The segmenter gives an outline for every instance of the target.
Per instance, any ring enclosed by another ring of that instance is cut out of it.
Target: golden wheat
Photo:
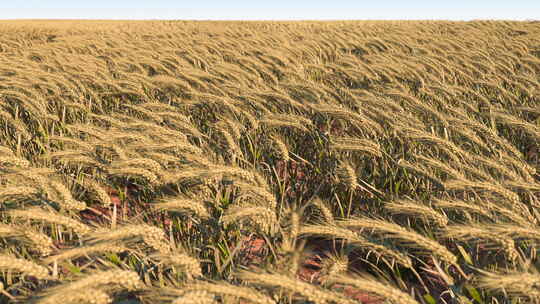
[[[45,267],[28,260],[17,258],[11,256],[5,255],[0,255],[0,268],[5,270],[16,271],[23,273],[24,275],[28,275],[33,276],[39,279],[50,279],[49,270]]]
[[[105,303],[130,301],[145,303],[277,303],[310,300],[315,303],[357,303],[343,294],[358,296],[373,294],[399,304],[453,298],[454,302],[493,302],[537,302],[540,297],[533,261],[539,221],[538,142],[539,137],[540,58],[538,22],[490,21],[453,22],[414,21],[248,22],[19,20],[0,22],[0,236],[5,250],[0,258],[0,302],[59,303]],[[348,260],[361,253],[362,266],[380,278],[348,276],[348,271],[358,272],[359,264]],[[284,179],[275,170],[282,163],[297,174],[298,180]],[[417,295],[416,284],[393,263],[414,273],[426,291]],[[307,268],[319,248],[324,254],[318,270]],[[461,280],[458,276],[464,261],[470,264],[472,279]],[[463,260],[445,247],[457,243]],[[262,273],[243,271],[264,264]],[[308,272],[319,282],[302,282]],[[392,214],[401,214],[399,224],[390,220]],[[441,269],[438,259],[455,265]],[[467,290],[454,287],[466,284]]]
[[[253,284],[260,284],[262,285],[279,287],[300,294],[307,299],[316,303],[327,303],[330,301],[335,301],[339,303],[354,303],[353,301],[348,299],[341,295],[331,291],[323,289],[296,279],[276,273],[275,274],[269,273],[257,273],[244,271],[237,274],[238,277]]]
[[[14,218],[18,218],[30,220],[30,219],[58,224],[63,225],[74,230],[76,232],[80,234],[85,234],[93,230],[88,226],[75,219],[73,219],[70,217],[62,215],[56,212],[50,212],[38,207],[34,207],[23,210],[9,210],[6,214]]]
[[[457,257],[444,246],[439,243],[416,232],[405,228],[397,224],[387,221],[363,217],[361,218],[354,218],[338,221],[338,225],[353,228],[361,228],[370,229],[376,231],[380,231],[391,236],[407,242],[412,243],[421,248],[426,250],[431,253],[438,256],[450,264],[455,264],[457,261]]]
[[[355,286],[360,289],[382,296],[394,303],[413,304],[419,303],[411,296],[395,287],[389,286],[386,284],[373,280],[359,277],[360,276],[353,277],[340,275],[342,276],[333,276],[329,278],[329,281],[338,283],[342,283]]]

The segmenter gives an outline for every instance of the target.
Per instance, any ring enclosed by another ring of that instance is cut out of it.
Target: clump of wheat
[[[253,183],[247,183],[242,181],[234,180],[233,185],[238,188],[243,192],[239,195],[237,200],[239,201],[243,200],[245,196],[249,196],[249,198],[260,198],[262,204],[267,205],[274,210],[277,205],[276,197],[272,192],[268,190],[268,188],[265,183],[261,186],[254,185]],[[251,195],[252,192],[255,196]]]
[[[399,201],[390,202],[385,204],[385,209],[386,209],[393,213],[402,214],[409,214],[422,217],[433,221],[441,227],[445,227],[448,224],[449,220],[445,214],[442,214],[431,208],[411,200],[397,200]]]
[[[353,246],[357,246],[375,252],[376,255],[390,258],[402,265],[409,268],[412,267],[412,260],[405,254],[381,244],[373,242],[363,237],[354,231],[337,225],[319,225],[313,224],[315,225],[304,225],[300,228],[299,233],[301,235],[317,235],[344,240],[351,243]]]
[[[444,189],[444,185],[443,181],[439,178],[428,168],[419,164],[414,164],[409,162],[402,159],[400,159],[397,164],[399,166],[415,172],[429,179],[429,181],[436,185],[439,189]]]
[[[27,186],[8,186],[1,190],[0,191],[0,198],[2,198],[6,199],[12,197],[18,198],[23,197],[29,197],[39,193],[39,189],[33,187]]]
[[[211,293],[207,291],[203,290],[195,290],[193,291],[188,291],[184,293],[179,297],[172,301],[172,304],[212,304],[217,303],[215,300],[215,296]]]
[[[295,249],[297,241],[297,237],[299,236],[300,223],[301,219],[301,211],[290,208],[284,212],[289,215],[290,219],[289,220],[290,224],[289,227],[283,235],[284,236],[283,241],[281,245],[281,249],[286,252],[290,253],[291,252],[296,253]],[[298,266],[296,259],[290,268],[296,270]]]
[[[14,152],[8,147],[0,145],[0,153],[10,156],[14,156]]]
[[[310,120],[304,117],[296,115],[288,114],[290,115],[282,114],[268,114],[258,122],[268,128],[292,127],[304,132],[309,132],[308,128],[314,124]]]
[[[125,246],[122,246],[117,243],[113,242],[103,242],[93,245],[73,248],[64,250],[57,254],[48,257],[42,260],[44,263],[49,264],[56,261],[56,262],[68,259],[73,259],[77,258],[81,256],[103,253],[104,252],[112,252],[116,253],[121,252],[128,250]]]
[[[372,140],[364,139],[349,137],[340,137],[336,138],[331,138],[331,148],[337,151],[355,151],[364,152],[370,155],[374,156],[381,157],[382,153],[379,145]]]
[[[13,156],[0,156],[0,164],[10,164],[19,167],[25,168],[30,166],[30,164],[28,160]]]
[[[516,271],[503,273],[491,272],[479,269],[479,271],[482,275],[477,278],[478,286],[485,289],[502,291],[508,297],[508,294],[519,295],[523,295],[535,298],[540,296],[540,292],[539,288],[540,284],[540,277],[537,273],[519,272]]]
[[[421,160],[430,166],[434,167],[442,171],[446,174],[456,179],[465,179],[464,173],[460,172],[459,170],[455,169],[448,164],[442,161],[433,158],[429,158],[421,155],[415,155],[414,157],[417,159]]]
[[[362,290],[382,296],[388,300],[392,301],[393,303],[408,304],[419,304],[416,300],[408,294],[395,287],[391,286],[387,283],[383,283],[370,279],[354,276],[356,277],[339,275],[340,276],[333,276],[328,279],[328,282],[339,283],[350,285]]]
[[[104,141],[106,140],[106,136],[103,131],[104,130],[100,130],[98,127],[88,124],[74,124],[66,126],[69,130],[75,133],[76,132],[82,132],[94,137],[98,139],[99,140]]]
[[[80,289],[80,290],[56,294],[39,299],[36,303],[41,304],[53,304],[62,303],[71,304],[71,303],[75,304],[83,302],[83,303],[98,304],[107,304],[112,303],[112,298],[105,292],[96,288],[88,288],[84,289]]]
[[[269,208],[265,206],[249,205],[236,205],[228,208],[224,215],[220,218],[223,224],[227,225],[233,222],[244,220],[248,220],[256,224],[259,228],[268,233],[273,234],[277,233],[278,223],[277,218],[275,212]]]
[[[160,173],[163,169],[161,165],[157,162],[151,159],[147,158],[132,158],[128,160],[118,161],[111,163],[111,168],[119,168],[117,169],[126,168],[137,167],[146,169],[157,175],[161,174]]]
[[[77,280],[71,282],[67,282],[54,287],[48,288],[43,298],[43,303],[60,303],[64,300],[69,300],[74,301],[78,298],[69,298],[74,294],[80,294],[79,301],[83,300],[104,301],[108,296],[103,292],[110,290],[117,290],[121,287],[130,290],[136,290],[145,288],[144,284],[140,279],[138,274],[132,271],[126,270],[107,270],[95,271],[82,277]],[[99,290],[96,294],[85,292],[89,290]]]
[[[356,171],[350,163],[344,162],[342,163],[341,163],[337,171],[339,177],[348,188],[351,191],[353,191],[359,186]]]
[[[321,271],[321,279],[326,283],[327,278],[333,277],[344,274],[347,272],[349,264],[349,258],[345,255],[331,255],[323,261]]]
[[[110,168],[109,167],[108,172],[111,176],[136,177],[142,177],[146,179],[150,184],[157,184],[158,180],[158,179],[157,175],[147,169],[135,167],[123,167],[121,168]]]
[[[287,162],[290,160],[289,151],[289,150],[283,138],[280,136],[276,134],[272,134],[270,138],[274,144],[274,148],[283,161]]]
[[[276,302],[267,296],[252,288],[236,286],[231,284],[219,282],[221,283],[193,282],[195,283],[190,283],[182,287],[182,289],[188,291],[204,291],[212,293],[217,295],[232,296],[232,297],[246,299],[253,303],[266,304],[275,304]]]
[[[466,213],[470,219],[470,213],[475,213],[480,214],[487,217],[491,216],[490,211],[485,208],[482,204],[460,200],[454,199],[435,199],[433,203],[436,207],[452,210],[459,210]]]
[[[49,212],[41,208],[37,207],[33,207],[25,210],[16,209],[7,211],[6,214],[10,216],[15,218],[30,219],[58,224],[63,225],[74,230],[75,231],[80,234],[85,234],[91,231],[91,228],[84,224],[70,217],[61,215],[61,214],[54,212]]]
[[[5,175],[5,178],[10,180],[19,181],[22,179],[24,185],[28,185],[30,181],[36,186],[45,191],[49,193],[52,189],[50,188],[49,181],[50,176],[56,172],[52,169],[46,168],[30,168],[32,169],[15,170],[11,173]]]
[[[168,165],[172,163],[179,163],[180,159],[179,157],[167,153],[159,152],[144,152],[144,154],[143,155],[150,159],[154,160],[160,163],[163,167],[167,168],[167,164]]]
[[[201,265],[198,259],[189,255],[185,253],[171,252],[161,253],[155,256],[164,263],[171,266],[178,266],[182,268],[187,273],[190,278],[198,277],[202,277],[202,272]]]
[[[86,209],[87,207],[85,202],[78,201],[73,198],[69,189],[63,184],[59,182],[53,180],[49,182],[50,184],[53,188],[59,195],[60,196],[58,200],[61,205],[66,207],[69,210],[75,210],[80,211]]]
[[[272,287],[278,287],[301,295],[308,300],[318,304],[324,304],[333,301],[340,303],[353,303],[355,302],[339,294],[332,291],[323,289],[313,285],[294,278],[276,273],[257,273],[244,271],[237,274],[238,278],[253,284],[259,284]]]
[[[71,137],[65,137],[53,135],[49,137],[49,140],[55,141],[59,141],[64,143],[73,145],[75,149],[80,149],[79,153],[83,151],[90,152],[94,150],[94,147],[90,144],[89,143],[79,139]]]
[[[491,240],[496,242],[500,244],[504,249],[508,257],[512,261],[516,261],[520,256],[515,246],[514,240],[510,236],[503,233],[493,231],[493,227],[480,225],[475,225],[471,223],[468,225],[453,225],[446,227],[446,229],[443,233],[444,237],[465,240],[478,239],[482,241],[486,240]]]
[[[12,225],[0,224],[0,237],[6,238],[11,237],[28,244],[31,249],[36,251],[45,256],[50,254],[54,245],[52,239],[48,236],[31,228],[26,226],[20,227]]]
[[[324,218],[324,221],[329,223],[334,225],[335,221],[334,216],[332,211],[328,205],[322,199],[318,197],[316,197],[311,203],[317,207],[321,212]]]
[[[99,241],[118,241],[122,240],[126,241],[140,239],[149,246],[160,252],[167,252],[170,250],[170,246],[166,241],[165,236],[165,232],[160,228],[146,224],[128,224],[114,229],[100,228],[96,229],[87,235],[86,239],[92,243],[96,243]]]
[[[211,216],[202,201],[185,198],[173,197],[164,198],[159,202],[152,206],[158,210],[175,211],[188,210],[192,212],[199,217],[204,218],[208,218]]]
[[[242,154],[241,150],[236,142],[234,138],[238,138],[240,136],[233,137],[233,135],[229,132],[229,128],[225,126],[229,124],[223,124],[219,125],[219,122],[217,128],[217,129],[225,140],[227,144],[229,150],[228,151],[234,158],[242,156]]]
[[[373,219],[362,217],[364,218],[355,218],[339,221],[338,224],[345,227],[356,228],[363,228],[386,234],[385,237],[393,237],[408,243],[412,243],[419,247],[440,257],[447,262],[454,265],[457,261],[457,257],[445,247],[436,241],[423,236],[416,232],[407,229],[399,225],[383,220]]]
[[[90,179],[85,179],[84,181],[84,185],[92,190],[96,194],[100,201],[103,205],[108,206],[112,205],[111,197],[108,194],[105,188],[102,187],[97,181]]]
[[[22,259],[7,255],[0,255],[0,268],[6,270],[19,272],[25,275],[33,276],[39,279],[50,279],[49,270],[45,267],[28,260]]]

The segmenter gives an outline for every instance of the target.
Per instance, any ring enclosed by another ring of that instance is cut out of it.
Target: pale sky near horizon
[[[339,0],[275,0],[271,1],[223,0],[176,1],[170,0],[96,0],[90,1],[46,0],[0,0],[0,19],[152,19],[217,20],[352,20],[384,19],[405,20],[416,19],[441,20],[503,19],[510,20],[540,20],[540,0],[503,0],[455,0],[451,1],[401,0],[371,0],[367,1]]]

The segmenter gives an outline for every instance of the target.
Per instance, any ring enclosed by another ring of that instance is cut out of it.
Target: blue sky
[[[230,0],[212,1],[208,0],[188,1],[156,0],[94,0],[90,1],[68,0],[0,0],[0,19],[42,18],[53,19],[187,19],[210,20],[253,20],[352,19],[431,19],[463,20],[482,19],[540,20],[540,0],[490,0],[417,1],[411,0],[370,0],[366,1],[324,0],[280,0],[264,1]]]

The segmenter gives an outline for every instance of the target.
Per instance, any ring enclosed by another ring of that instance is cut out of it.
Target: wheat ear
[[[96,288],[88,288],[86,289],[81,289],[74,292],[59,293],[44,297],[35,302],[38,304],[56,304],[60,303],[67,304],[77,304],[83,302],[83,303],[98,304],[108,304],[112,303],[112,298],[105,292]]]
[[[17,258],[11,256],[5,255],[0,255],[0,269],[12,270],[20,272],[26,275],[34,276],[39,279],[50,279],[49,270],[45,267],[28,260]]]
[[[437,255],[449,263],[454,264],[457,262],[457,257],[445,247],[436,241],[425,237],[416,232],[407,229],[399,225],[386,221],[367,218],[354,218],[346,220],[342,220],[338,224],[345,227],[362,228],[370,229],[390,234],[394,237],[401,239],[407,242],[411,242],[422,248],[427,250]]]
[[[276,302],[267,296],[262,294],[253,288],[237,286],[222,282],[218,283],[213,283],[200,282],[189,284],[183,287],[184,290],[203,291],[211,292],[211,293],[231,296],[240,298],[247,299],[251,302],[261,304],[275,304]]]
[[[93,245],[75,248],[64,250],[60,253],[42,260],[43,262],[47,264],[68,259],[73,259],[81,256],[101,253],[104,252],[122,252],[128,250],[127,248],[116,243],[112,242],[104,242]]]
[[[297,293],[301,294],[305,298],[318,304],[325,304],[332,301],[339,303],[354,303],[354,302],[337,293],[327,290],[318,287],[300,280],[276,273],[273,274],[269,273],[258,273],[243,271],[238,274],[239,278],[245,281],[269,286],[277,287]]]
[[[333,276],[328,279],[328,283],[332,282],[345,284],[354,286],[359,289],[379,295],[397,304],[419,304],[416,300],[408,294],[402,291],[397,288],[390,286],[387,282],[386,284],[369,279],[365,278],[339,275],[340,276]]]
[[[211,216],[202,201],[176,197],[168,197],[170,198],[165,198],[161,200],[162,201],[153,205],[154,208],[160,210],[172,211],[189,210],[196,214],[199,217],[204,218],[208,218]]]
[[[91,231],[90,227],[76,220],[66,216],[61,215],[55,212],[48,212],[38,207],[36,207],[23,210],[10,210],[5,213],[12,217],[18,218],[31,219],[60,224],[72,229],[78,233],[83,234],[87,233]]]
[[[181,296],[175,299],[171,304],[213,304],[217,303],[214,298],[216,297],[208,291],[201,290],[197,290],[195,291],[190,291],[186,292]]]

